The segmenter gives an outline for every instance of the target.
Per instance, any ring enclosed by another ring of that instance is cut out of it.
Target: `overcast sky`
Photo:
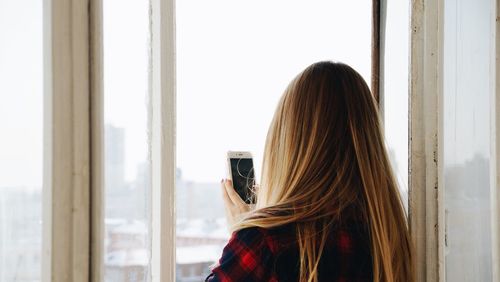
[[[212,1],[189,0],[177,2],[178,132],[177,161],[185,178],[200,181],[213,181],[225,176],[225,154],[227,150],[248,150],[254,152],[256,168],[259,173],[266,133],[277,103],[286,86],[299,72],[312,63],[323,60],[341,61],[351,65],[368,80],[370,76],[370,44],[371,40],[370,1],[291,1],[287,0],[273,1],[243,1],[221,0]]]
[[[322,60],[340,61],[351,65],[370,83],[371,1],[285,1],[183,0],[177,3],[177,164],[186,179],[197,181],[216,181],[225,175],[225,155],[227,150],[248,150],[254,152],[256,167],[259,172],[265,136],[277,102],[286,86],[293,77],[310,64]],[[0,106],[0,129],[2,133],[0,152],[0,186],[35,185],[41,184],[42,136],[42,33],[41,0],[26,1],[2,0],[0,4]],[[129,0],[104,0],[105,80],[105,122],[125,129],[125,148],[126,176],[130,181],[134,178],[138,164],[146,160],[147,152],[146,113],[148,30],[148,7],[145,1]],[[407,86],[406,75],[403,70],[398,78],[391,82],[393,92],[398,93],[385,108],[396,108],[405,103]],[[407,122],[405,118],[388,110],[386,119],[392,119],[391,128],[404,129]],[[400,131],[389,141],[398,153],[405,151],[404,131]],[[404,69],[408,53],[402,40],[402,48],[394,48],[392,60],[402,61]],[[407,34],[405,29],[393,26],[394,43]],[[406,163],[406,154],[396,154],[399,163]]]

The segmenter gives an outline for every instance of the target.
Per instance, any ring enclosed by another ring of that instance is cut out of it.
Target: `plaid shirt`
[[[289,225],[277,228],[267,229],[252,227],[234,232],[224,250],[217,266],[212,269],[212,273],[206,278],[206,282],[219,282],[288,281],[298,282],[299,272],[299,254],[298,247],[295,237],[295,229],[293,225]],[[372,268],[368,233],[361,227],[355,224],[344,228],[336,228],[330,235],[322,255],[319,266],[318,275],[319,281],[372,281]]]

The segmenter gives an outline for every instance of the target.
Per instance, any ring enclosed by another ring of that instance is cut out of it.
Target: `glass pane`
[[[149,133],[149,54],[150,50],[149,27],[149,2],[129,0],[103,0],[103,9],[104,79],[105,165],[105,230],[104,255],[105,281],[150,281],[151,235],[150,230],[151,186]]]
[[[176,192],[177,230],[177,281],[202,281],[209,271],[209,266],[219,258],[229,236],[224,216],[224,210],[219,185],[220,178],[225,177],[226,154],[228,150],[253,152],[257,179],[259,179],[265,136],[277,103],[286,86],[299,72],[312,63],[323,60],[343,61],[358,70],[369,84],[371,60],[371,1],[365,0],[354,3],[347,1],[278,1],[186,0],[177,2],[177,157],[178,170]]]
[[[408,100],[409,90],[408,86],[409,76],[409,20],[410,16],[409,11],[409,1],[404,0],[402,1],[388,1],[383,3],[386,5],[386,14],[384,51],[383,84],[382,91],[384,95],[381,106],[383,114],[385,137],[389,155],[395,175],[397,178],[403,202],[406,208],[408,204]]]
[[[13,0],[1,0],[0,5],[0,128],[1,135],[0,140],[0,281],[41,281],[42,193],[43,119],[43,39],[42,1],[36,0],[23,1]]]
[[[444,136],[444,168],[446,233],[445,264],[447,281],[492,281],[492,265],[491,190],[497,187],[490,187],[490,102],[492,98],[493,72],[490,72],[490,64],[495,62],[494,52],[489,52],[494,40],[492,28],[495,21],[491,8],[494,0],[445,0],[444,5],[444,64],[443,102]]]

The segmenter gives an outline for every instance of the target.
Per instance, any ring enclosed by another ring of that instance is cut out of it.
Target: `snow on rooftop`
[[[117,251],[110,252],[106,254],[105,261],[105,265],[110,266],[144,266],[148,265],[149,261],[149,257],[148,250],[143,248],[138,249],[125,249]]]
[[[213,220],[195,219],[193,220],[186,220],[178,221],[176,233],[177,233],[177,236],[184,237],[199,238],[222,239],[229,239],[230,235],[225,220]]]
[[[212,263],[218,261],[221,255],[224,246],[218,245],[200,245],[198,246],[193,246],[177,247],[176,254],[176,260],[177,264],[183,264],[206,263]]]
[[[112,233],[131,234],[147,234],[148,230],[146,223],[142,221],[135,220],[133,221],[125,223],[127,224],[122,224],[118,226],[113,228],[110,230]]]

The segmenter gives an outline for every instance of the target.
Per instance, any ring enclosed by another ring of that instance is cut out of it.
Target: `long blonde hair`
[[[261,181],[257,193],[256,208],[234,226],[234,231],[249,227],[271,228],[291,223],[295,224],[300,257],[300,281],[317,282],[319,261],[327,239],[328,228],[339,221],[341,216],[345,219],[348,210],[356,211],[355,216],[366,222],[369,231],[374,281],[415,281],[411,242],[403,206],[385,148],[376,103],[364,79],[348,65],[326,61],[313,64],[300,73],[288,86],[279,103],[267,135],[263,161]]]

